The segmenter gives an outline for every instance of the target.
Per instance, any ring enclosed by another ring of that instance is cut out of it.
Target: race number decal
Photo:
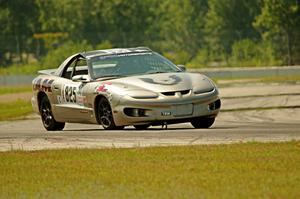
[[[63,93],[64,99],[65,101],[71,103],[76,103],[76,99],[77,87],[75,86],[69,85],[65,85],[64,88],[63,92],[65,93]]]

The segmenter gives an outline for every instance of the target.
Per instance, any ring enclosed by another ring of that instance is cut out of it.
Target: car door
[[[53,109],[53,113],[55,118],[59,121],[74,122],[84,122],[89,121],[92,109],[85,106],[85,102],[86,96],[83,96],[83,92],[88,83],[81,82],[77,81],[73,81],[72,78],[76,75],[87,75],[88,71],[87,67],[86,62],[83,58],[79,57],[71,60],[64,70],[60,78],[56,79],[53,83],[53,92],[56,97]]]

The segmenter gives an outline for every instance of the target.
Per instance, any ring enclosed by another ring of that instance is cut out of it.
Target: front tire
[[[98,105],[98,122],[102,125],[104,129],[109,130],[121,130],[125,127],[123,126],[116,126],[113,119],[112,110],[109,101],[105,98],[104,97],[100,99]]]
[[[192,124],[194,128],[198,128],[202,129],[200,128],[204,129],[208,128],[212,126],[215,120],[215,118],[196,118],[192,120],[191,123]]]
[[[58,131],[63,129],[65,125],[65,123],[61,122],[57,122],[54,118],[52,113],[51,106],[49,99],[45,96],[44,96],[41,101],[40,105],[40,109],[41,119],[42,119],[43,125],[47,131]]]

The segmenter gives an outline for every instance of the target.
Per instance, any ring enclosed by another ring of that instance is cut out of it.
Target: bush
[[[36,74],[38,70],[42,69],[40,68],[42,67],[37,64],[26,64],[18,65],[14,64],[16,65],[11,65],[8,67],[0,67],[0,75],[4,75],[21,74]]]
[[[110,49],[114,47],[113,46],[110,41],[106,40],[102,42],[96,46],[96,50],[106,49]]]
[[[196,55],[191,61],[186,64],[186,66],[190,68],[209,67],[223,67],[228,65],[226,61],[226,55],[223,53],[214,53],[209,51],[209,50],[205,48],[199,50]]]
[[[207,64],[209,60],[209,54],[207,49],[203,49],[199,50],[195,57],[191,61],[186,64],[187,67],[192,68],[205,67]]]
[[[238,41],[233,44],[232,49],[231,57],[229,59],[229,65],[232,66],[261,66],[278,65],[283,64],[277,59],[276,59],[274,50],[270,44],[268,43],[256,43],[251,40],[247,39],[239,41]]]
[[[191,56],[188,52],[184,51],[171,52],[167,51],[169,52],[164,52],[163,55],[164,56],[176,64],[185,64],[190,60]]]
[[[67,42],[64,44],[55,49],[49,51],[42,61],[42,64],[43,68],[57,68],[65,59],[73,54],[80,52],[89,51],[93,49],[91,45],[90,45],[85,41],[79,43],[75,43],[70,41],[71,42]]]

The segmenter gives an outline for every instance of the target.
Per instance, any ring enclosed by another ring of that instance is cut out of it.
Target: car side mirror
[[[186,69],[185,65],[177,65],[182,71],[186,71]]]
[[[72,81],[77,82],[83,82],[84,83],[89,82],[89,78],[88,75],[76,75],[72,77]]]

